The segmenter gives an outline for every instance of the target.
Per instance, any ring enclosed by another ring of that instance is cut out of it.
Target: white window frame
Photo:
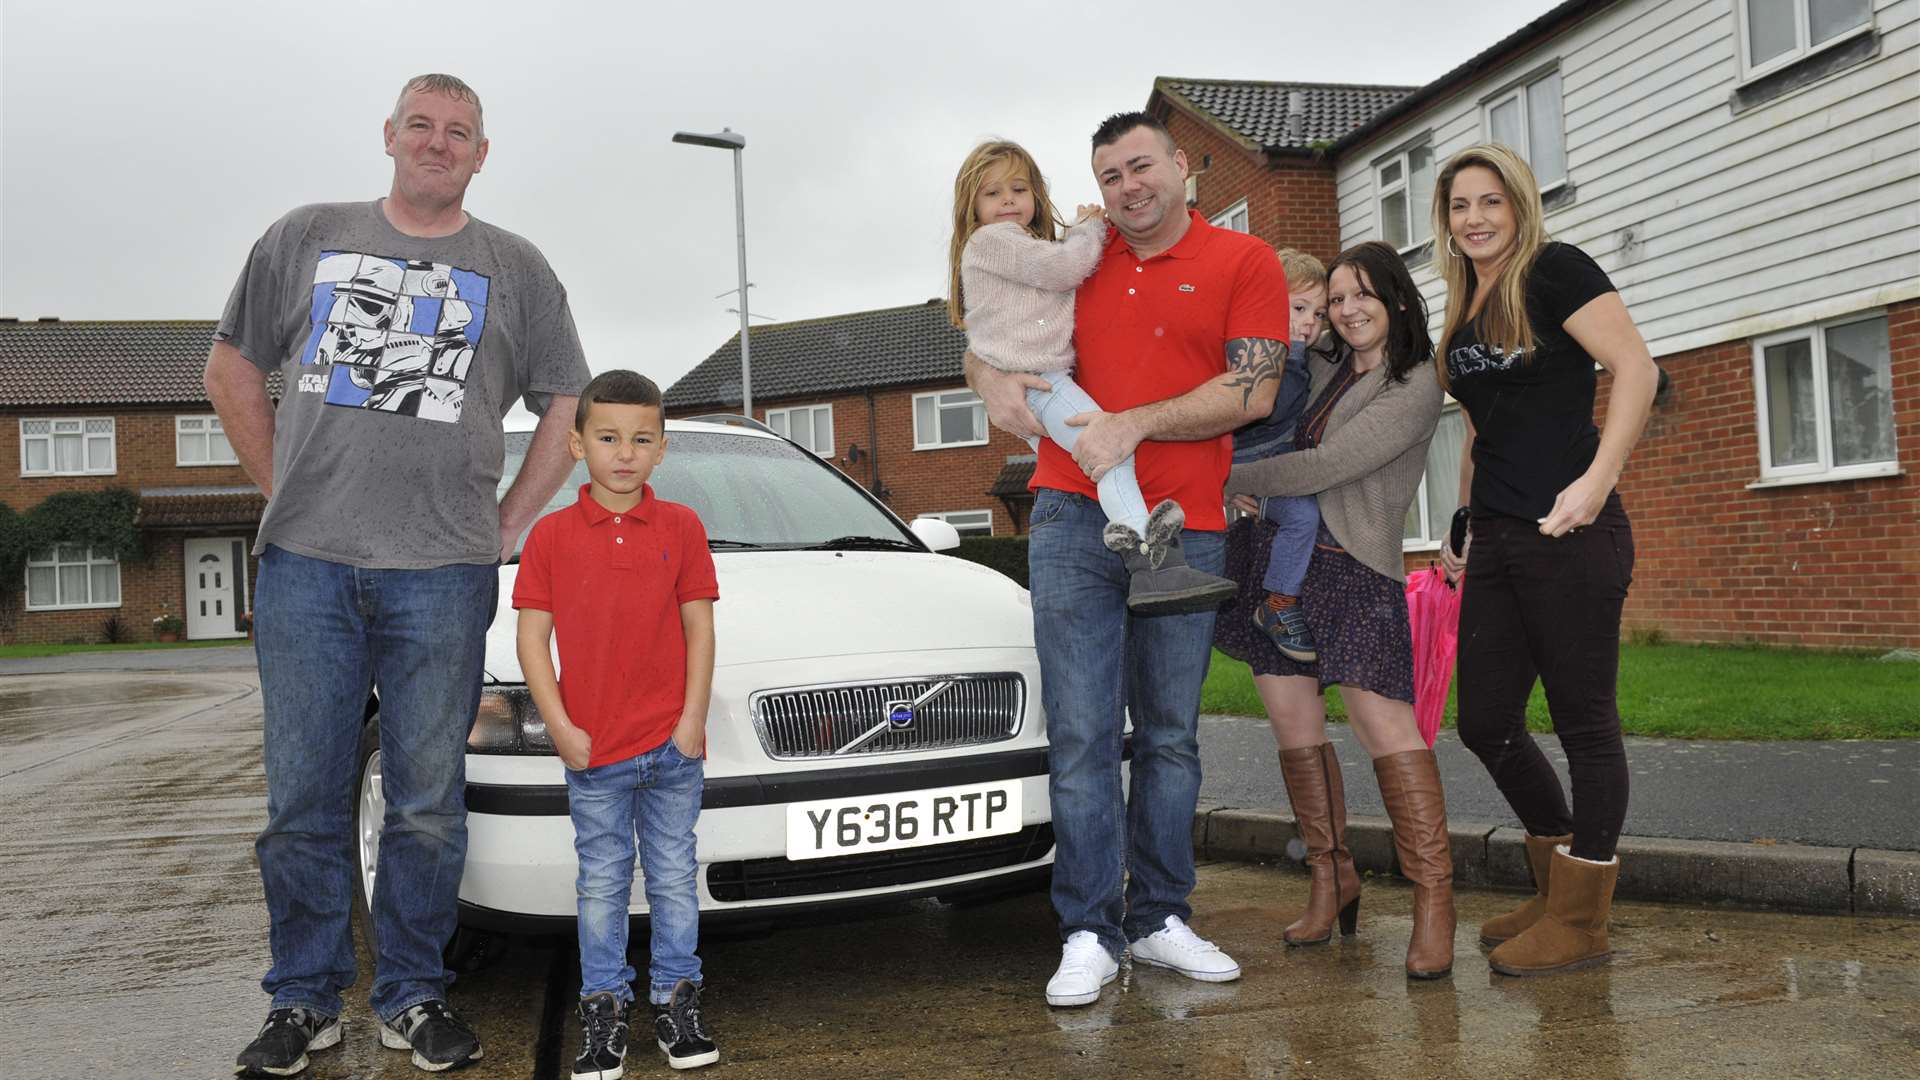
[[[1413,175],[1411,156],[1414,151],[1426,150],[1429,162],[1428,171],[1430,179],[1436,173],[1431,138],[1423,138],[1373,162],[1374,206],[1377,233],[1384,242],[1393,243],[1384,233],[1385,214],[1384,206],[1388,196],[1404,193],[1408,207],[1409,242],[1403,246],[1396,245],[1396,250],[1405,256],[1432,241],[1432,190],[1427,191],[1425,199],[1417,201],[1412,185]],[[1380,176],[1383,169],[1396,163],[1400,168],[1400,179],[1391,185],[1382,182]],[[1427,229],[1427,235],[1417,235],[1416,229]]]
[[[1562,74],[1557,62],[1546,67],[1533,71],[1482,100],[1480,110],[1481,131],[1486,142],[1494,141],[1491,116],[1495,108],[1511,100],[1517,102],[1519,113],[1519,129],[1522,145],[1510,147],[1532,166],[1535,159],[1531,147],[1531,118],[1528,113],[1528,89],[1537,83]],[[1538,177],[1541,194],[1553,193],[1566,186],[1570,179],[1571,166],[1567,144],[1565,81],[1561,79],[1559,124],[1564,175],[1550,181]]]
[[[911,405],[914,431],[914,447],[915,451],[947,449],[985,445],[991,440],[991,431],[986,421],[984,402],[971,390],[962,388],[957,390],[931,391],[912,395]],[[974,440],[947,442],[939,441],[940,415],[944,409],[963,407],[978,408],[980,415],[979,429],[983,432],[983,437]],[[934,432],[928,433],[921,429],[919,402],[930,398],[934,400]],[[957,399],[949,402],[941,400],[947,398]]]
[[[217,414],[184,414],[176,416],[175,437],[176,467],[193,468],[211,466],[231,466],[240,464],[229,440],[229,457],[218,459],[211,457],[211,435],[216,434],[225,435],[221,420]],[[179,450],[180,440],[183,436],[196,437],[206,445],[207,452],[204,460],[192,462],[181,460]]]
[[[1896,427],[1894,455],[1888,460],[1836,466],[1833,462],[1831,402],[1828,397],[1826,339],[1829,331],[1846,325],[1888,319],[1885,309],[1855,313],[1753,339],[1754,402],[1760,481],[1747,485],[1749,489],[1896,475],[1900,473]],[[1811,381],[1814,389],[1817,457],[1814,462],[1796,465],[1775,466],[1770,462],[1771,439],[1765,357],[1766,348],[1797,340],[1809,340],[1813,366]],[[1891,329],[1889,325],[1889,363],[1892,363]]]
[[[970,527],[974,527],[973,519],[977,516],[984,516],[987,532],[983,535],[990,536],[996,535],[993,514],[989,508],[980,510],[969,510],[919,513],[916,517],[942,520],[955,525],[957,532],[960,526],[954,522],[956,518],[968,520]],[[981,535],[980,534],[959,533],[964,538],[968,535]]]
[[[1234,204],[1210,218],[1208,222],[1216,227],[1249,234],[1251,233],[1248,199],[1242,198]],[[1241,217],[1242,223],[1238,228],[1230,223],[1236,214]]]
[[[765,423],[784,437],[791,439],[790,433],[791,429],[790,417],[797,413],[810,413],[813,444],[807,448],[817,455],[829,459],[835,456],[835,444],[832,410],[832,404],[795,406],[765,410]],[[822,442],[823,417],[825,450],[820,449]],[[776,417],[780,426],[775,429]]]
[[[1875,26],[1874,5],[1869,2],[1866,20],[1859,25],[1843,31],[1828,40],[1815,44],[1810,43],[1810,10],[1808,0],[1792,0],[1795,25],[1795,43],[1792,49],[1757,66],[1751,61],[1751,17],[1748,10],[1750,0],[1734,0],[1735,24],[1741,83],[1749,83],[1815,54],[1840,45],[1861,35],[1872,32]]]
[[[120,576],[120,562],[116,556],[96,556],[91,547],[85,548],[82,560],[75,562],[62,562],[59,558],[60,548],[76,546],[57,544],[45,553],[46,558],[29,556],[22,581],[24,611],[54,611],[122,608],[124,601],[124,583]],[[89,603],[59,603],[60,568],[82,566],[87,568]],[[114,567],[116,592],[120,599],[110,603],[91,603],[92,579],[92,567],[109,564]],[[56,603],[49,605],[33,604],[30,583],[31,573],[34,568],[50,568],[54,570]]]
[[[1413,507],[1417,510],[1417,519],[1420,523],[1423,535],[1415,537],[1402,537],[1402,552],[1438,552],[1447,537],[1424,535],[1430,519],[1429,484],[1431,479],[1424,464]],[[1462,407],[1449,396],[1443,407],[1442,419],[1449,414],[1458,413]],[[1459,483],[1458,471],[1448,479],[1456,488]]]
[[[20,473],[22,477],[92,475],[115,475],[117,471],[117,425],[114,417],[21,417],[19,421],[19,453]],[[81,470],[59,470],[55,437],[77,435],[81,438]],[[45,443],[47,468],[39,470],[28,469],[28,446],[33,442]],[[105,440],[105,467],[87,467],[89,444],[96,440]],[[42,422],[50,426],[46,435],[28,435],[27,424]],[[93,423],[105,423],[108,429],[103,433],[88,433],[87,426]]]

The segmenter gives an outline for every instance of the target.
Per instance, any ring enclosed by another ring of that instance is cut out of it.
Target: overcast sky
[[[250,245],[273,219],[297,204],[383,196],[392,178],[380,127],[405,79],[427,70],[460,74],[482,94],[491,157],[466,196],[469,212],[534,240],[565,282],[592,368],[633,367],[668,385],[737,330],[726,292],[737,284],[730,154],[669,143],[675,129],[744,132],[749,272],[754,310],[788,321],[915,302],[944,294],[952,177],[967,149],[987,135],[1018,139],[1037,155],[1061,207],[1098,199],[1087,163],[1087,135],[1107,113],[1143,107],[1156,76],[1420,84],[1435,78],[1553,6],[1551,0],[1260,2],[939,5],[910,2],[449,3],[0,0],[0,315],[101,319],[217,317]],[[1307,22],[1325,13],[1332,28],[1313,36]]]

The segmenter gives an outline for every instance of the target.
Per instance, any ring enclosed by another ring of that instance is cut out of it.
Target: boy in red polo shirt
[[[575,459],[586,461],[590,478],[574,504],[535,523],[524,546],[513,596],[518,615],[518,654],[528,686],[566,771],[579,868],[577,882],[583,1040],[573,1079],[613,1080],[623,1069],[635,972],[626,963],[629,900],[634,874],[636,839],[651,923],[649,993],[657,1042],[675,1069],[717,1062],[718,1052],[702,1017],[694,827],[702,805],[705,726],[714,660],[713,603],[719,592],[703,526],[691,508],[657,499],[646,482],[667,449],[661,395],[656,383],[632,371],[616,370],[596,376],[581,393],[569,442]],[[550,648],[556,634],[563,682],[557,679]]]

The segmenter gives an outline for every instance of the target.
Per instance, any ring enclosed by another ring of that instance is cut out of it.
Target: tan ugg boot
[[[1481,944],[1491,947],[1504,943],[1534,924],[1544,912],[1548,894],[1553,851],[1556,847],[1572,843],[1572,835],[1540,836],[1529,834],[1525,836],[1525,848],[1536,891],[1535,895],[1515,910],[1488,920],[1480,927]]]
[[[1488,962],[1494,971],[1511,976],[1532,976],[1567,972],[1605,962],[1610,955],[1607,927],[1619,868],[1618,856],[1606,864],[1572,857],[1566,847],[1557,847],[1553,855],[1545,913],[1534,925],[1492,951]]]
[[[1312,875],[1307,910],[1283,931],[1283,939],[1289,947],[1329,943],[1337,919],[1343,936],[1355,934],[1361,883],[1345,841],[1346,813],[1341,769],[1331,742],[1311,747],[1279,751],[1282,775],[1299,833],[1307,849],[1306,862]]]
[[[1375,758],[1373,763],[1385,807],[1390,818],[1402,876],[1414,884],[1412,932],[1406,958],[1407,976],[1416,979],[1437,979],[1451,974],[1456,916],[1452,886],[1453,868],[1443,792],[1434,752],[1425,748]]]

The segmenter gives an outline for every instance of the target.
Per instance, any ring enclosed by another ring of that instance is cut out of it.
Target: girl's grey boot
[[[1106,548],[1120,554],[1131,577],[1127,603],[1130,612],[1140,615],[1182,614],[1211,610],[1228,601],[1238,590],[1233,581],[1195,569],[1186,563],[1179,543],[1185,515],[1179,504],[1165,499],[1150,512],[1145,538],[1125,524],[1109,522],[1102,535]]]

